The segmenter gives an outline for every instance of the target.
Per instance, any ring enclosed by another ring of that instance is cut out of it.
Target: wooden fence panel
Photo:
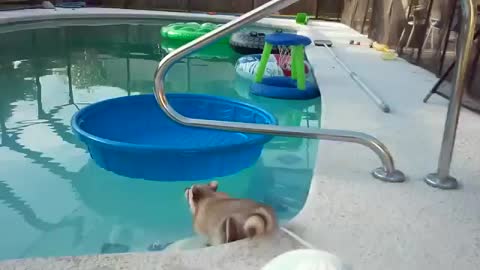
[[[317,4],[317,0],[301,0],[296,3],[280,11],[279,14],[284,15],[294,15],[300,12],[304,12],[314,16],[316,12]],[[269,1],[270,0],[254,0],[255,6],[256,7],[257,7]]]
[[[233,13],[243,13],[247,12],[252,9],[253,1],[249,0],[207,0],[209,1],[203,0],[190,0],[191,4],[191,10],[194,11],[212,12]]]
[[[193,11],[243,14],[269,1],[270,0],[102,0],[102,5],[106,7],[145,9]],[[297,13],[304,12],[312,16],[328,17],[333,18],[337,18],[341,11],[343,4],[343,0],[300,0],[300,1],[282,10],[276,14],[287,15],[296,15]]]

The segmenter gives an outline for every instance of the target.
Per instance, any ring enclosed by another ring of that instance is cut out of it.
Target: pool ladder
[[[183,125],[241,132],[316,139],[356,143],[367,147],[377,154],[382,163],[382,167],[375,169],[371,174],[376,178],[388,182],[405,182],[405,175],[395,168],[393,158],[384,144],[374,137],[364,133],[342,130],[318,129],[299,127],[291,127],[246,123],[229,122],[187,118],[174,110],[169,104],[165,94],[164,79],[166,73],[172,64],[196,50],[229,33],[233,32],[246,24],[254,22],[290,5],[299,0],[273,0],[231,21],[195,40],[184,45],[162,59],[155,73],[155,94],[158,104],[171,119]],[[457,180],[449,175],[462,98],[464,90],[464,80],[468,66],[468,61],[470,57],[475,27],[475,7],[472,0],[460,0],[462,21],[459,41],[457,45],[457,67],[454,80],[454,85],[448,109],[438,166],[436,173],[428,175],[424,180],[431,186],[443,189],[452,189],[457,187]]]

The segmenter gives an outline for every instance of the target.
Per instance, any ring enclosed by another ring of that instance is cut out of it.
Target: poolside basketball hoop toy
[[[311,40],[307,37],[300,35],[288,33],[275,33],[266,36],[265,40],[265,44],[259,65],[255,75],[255,81],[251,87],[251,93],[256,95],[281,99],[310,99],[320,97],[320,92],[317,85],[310,81],[306,80],[306,76],[304,64],[304,47],[310,44]],[[289,70],[290,76],[278,76],[264,77],[265,73],[270,57],[273,46],[277,46],[280,53],[278,61],[280,66],[283,70]]]
[[[261,58],[261,54],[253,54],[240,57],[237,61],[235,67],[236,72],[241,78],[253,81],[257,73]],[[285,65],[285,63],[288,63],[290,56],[285,57],[279,54],[271,54],[268,60],[263,77],[287,76],[291,76],[291,69],[289,65]],[[307,77],[311,76],[310,72],[312,69],[310,65],[306,59],[304,65],[305,73]]]
[[[154,95],[147,94],[114,98],[98,102],[81,109],[72,117],[72,128],[81,141],[86,144],[91,157],[100,167],[123,176],[160,181],[188,181],[209,179],[234,174],[252,165],[258,160],[265,144],[273,138],[269,135],[254,134],[186,126],[171,120],[158,105]],[[175,110],[186,117],[208,120],[264,124],[277,124],[275,117],[262,109],[245,103],[209,95],[191,94],[168,94],[167,98]]]

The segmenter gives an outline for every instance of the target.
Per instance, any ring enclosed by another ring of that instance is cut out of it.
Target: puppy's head
[[[194,216],[196,213],[197,207],[200,202],[204,199],[214,196],[217,190],[218,186],[218,182],[216,181],[212,181],[207,184],[201,185],[193,185],[190,187],[185,189],[185,197],[189,205],[191,211]]]

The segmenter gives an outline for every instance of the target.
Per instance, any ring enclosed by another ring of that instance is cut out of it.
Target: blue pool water
[[[192,235],[191,219],[182,191],[193,182],[156,182],[128,179],[103,170],[91,160],[85,148],[73,134],[70,127],[70,119],[77,110],[91,103],[113,97],[152,92],[154,71],[159,61],[167,52],[163,49],[159,34],[162,23],[145,25],[76,26],[18,31],[0,34],[0,143],[0,231],[2,235],[0,243],[0,259],[93,254],[121,251],[145,251],[152,242],[166,243]],[[317,142],[313,140],[276,137],[266,145],[260,159],[255,165],[236,174],[219,179],[220,189],[236,197],[250,198],[272,205],[283,222],[291,218],[302,208],[308,193],[317,151]],[[320,127],[321,99],[306,101],[276,100],[248,95],[249,83],[237,77],[233,66],[239,55],[223,47],[222,57],[203,56],[199,53],[179,62],[172,67],[167,76],[167,91],[174,93],[206,93],[240,100],[262,107],[275,115],[281,125]]]

